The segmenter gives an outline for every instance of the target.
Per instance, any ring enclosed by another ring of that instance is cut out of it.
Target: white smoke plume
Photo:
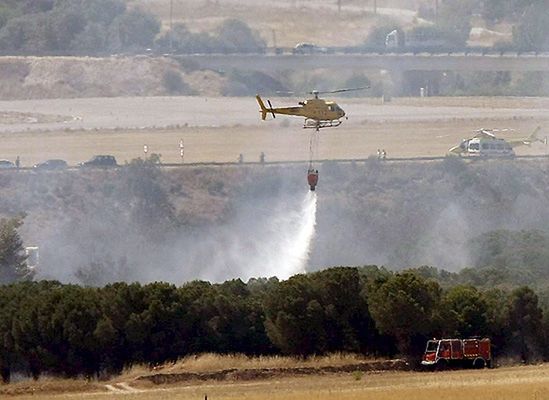
[[[210,281],[220,281],[231,278],[239,278],[246,280],[252,277],[268,277],[275,276],[282,280],[296,274],[305,272],[313,238],[315,233],[317,196],[312,192],[308,192],[305,196],[290,197],[275,204],[262,204],[252,207],[248,204],[239,211],[233,220],[223,226],[208,230],[202,239],[196,241],[182,256],[180,264],[183,270],[199,265],[206,266],[197,277]]]

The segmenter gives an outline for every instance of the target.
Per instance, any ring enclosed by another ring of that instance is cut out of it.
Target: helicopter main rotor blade
[[[274,119],[276,118],[275,114],[273,110],[272,104],[271,104],[270,100],[267,100],[271,113]]]
[[[340,89],[329,91],[316,91],[316,93],[321,94],[339,93],[344,92],[355,91],[368,89],[371,87],[369,86],[364,86],[366,87],[348,88]],[[310,93],[313,94],[313,92]]]
[[[280,96],[292,96],[296,94],[296,92],[292,91],[276,91],[275,93]]]

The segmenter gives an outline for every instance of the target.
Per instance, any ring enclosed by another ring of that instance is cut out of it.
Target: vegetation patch
[[[408,363],[404,360],[389,360],[387,361],[373,361],[337,366],[309,367],[273,368],[235,369],[230,369],[214,372],[193,373],[189,372],[171,373],[161,373],[141,376],[136,379],[149,381],[155,384],[171,384],[192,381],[203,381],[214,380],[221,381],[225,380],[232,381],[242,381],[275,378],[285,377],[306,376],[315,376],[327,374],[350,373],[355,377],[368,372],[381,371],[400,371],[409,369]]]

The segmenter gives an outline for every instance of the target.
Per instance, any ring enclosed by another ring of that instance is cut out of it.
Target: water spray
[[[293,275],[306,272],[313,238],[315,237],[317,197],[315,192],[307,191],[306,193],[290,198],[286,198],[279,203],[256,208],[254,213],[250,214],[250,208],[246,207],[238,215],[247,217],[231,223],[216,232],[210,231],[207,236],[198,240],[199,246],[193,246],[193,250],[186,252],[190,265],[199,262],[207,267],[200,272],[199,278],[211,281],[222,281],[234,278],[239,278],[245,281],[255,277],[277,277],[285,280]],[[216,249],[213,253],[212,248]]]
[[[286,279],[293,275],[306,272],[306,268],[310,253],[313,238],[315,234],[316,222],[317,196],[315,192],[311,191],[306,194],[302,204],[302,208],[298,211],[294,221],[292,230],[286,239],[285,249],[277,261],[279,266],[275,267],[278,271],[275,275],[280,279]]]

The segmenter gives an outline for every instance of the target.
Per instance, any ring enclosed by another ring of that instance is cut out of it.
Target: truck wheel
[[[473,367],[477,369],[481,369],[485,367],[486,365],[486,364],[485,360],[481,358],[476,358],[473,363]]]
[[[447,361],[443,359],[439,359],[436,364],[435,366],[435,370],[439,371],[443,371],[447,369],[448,369],[448,363]]]

